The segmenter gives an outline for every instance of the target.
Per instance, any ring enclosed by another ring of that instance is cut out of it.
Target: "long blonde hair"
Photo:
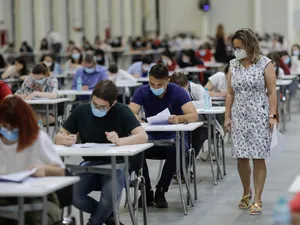
[[[233,41],[236,39],[243,41],[245,48],[246,51],[249,57],[251,57],[251,61],[252,63],[256,63],[260,60],[261,54],[260,55],[261,51],[260,46],[257,38],[255,34],[251,29],[246,28],[236,31],[235,34],[232,36],[231,41],[233,47]]]

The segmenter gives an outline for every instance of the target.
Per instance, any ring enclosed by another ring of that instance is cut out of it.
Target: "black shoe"
[[[105,222],[106,225],[115,225],[115,219],[113,214],[111,214],[107,220]],[[120,221],[119,221],[120,225],[125,225]]]
[[[146,191],[146,200],[147,206],[153,206],[154,204],[154,194],[153,190],[149,190],[151,191]],[[138,200],[138,207],[141,208],[142,208],[142,200],[141,195]]]
[[[168,204],[165,197],[165,192],[161,189],[163,188],[157,188],[155,194],[155,203],[157,208],[167,208],[168,206]]]

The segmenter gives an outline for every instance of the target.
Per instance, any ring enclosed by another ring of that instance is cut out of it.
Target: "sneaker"
[[[168,206],[168,204],[165,197],[165,192],[161,189],[163,188],[157,188],[155,194],[155,203],[157,208],[167,208]]]
[[[106,225],[115,225],[115,219],[113,214],[111,214],[107,220],[105,222]],[[124,225],[120,220],[119,223],[120,225]]]
[[[153,206],[154,204],[154,191],[152,190],[148,191],[146,193],[146,200],[147,206]],[[142,208],[142,200],[141,195],[138,200],[138,207],[141,208]]]
[[[209,158],[209,151],[204,151],[206,152],[202,152],[200,155],[200,159],[203,161],[207,161]]]

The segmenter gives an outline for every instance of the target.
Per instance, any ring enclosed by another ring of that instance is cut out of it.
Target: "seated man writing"
[[[168,108],[171,114],[168,121],[171,124],[175,124],[187,122],[196,122],[198,118],[197,112],[186,91],[178,85],[168,82],[170,81],[168,68],[164,64],[159,64],[152,66],[149,72],[149,84],[140,87],[135,93],[129,106],[135,115],[137,116],[143,106],[146,118],[156,115],[167,108]],[[145,152],[145,158],[158,156],[166,159],[161,177],[156,187],[155,198],[153,196],[153,192],[151,186],[148,168],[145,160],[144,163],[143,174],[146,182],[147,200],[147,205],[153,205],[155,203],[157,208],[165,208],[169,206],[165,198],[165,192],[167,192],[173,176],[176,171],[176,154],[175,147],[169,147],[155,146]],[[150,140],[166,140],[175,138],[175,132],[152,132],[148,134]]]
[[[92,93],[91,103],[87,104],[79,105],[71,114],[56,137],[56,144],[71,146],[76,143],[76,134],[79,134],[82,143],[113,143],[119,146],[126,145],[146,143],[148,138],[146,133],[134,115],[127,106],[117,103],[117,98],[118,90],[116,86],[112,81],[105,80],[98,83]],[[74,195],[73,200],[74,206],[81,210],[90,214],[89,225],[115,224],[106,221],[113,212],[112,197],[111,176],[92,173],[82,173],[80,182],[74,186]],[[84,161],[81,165],[85,166],[105,164],[110,163],[110,158],[102,157],[83,157]],[[118,189],[117,196],[120,197],[124,184],[124,174],[123,170],[117,170]],[[95,190],[101,190],[101,197],[99,202],[87,195]]]

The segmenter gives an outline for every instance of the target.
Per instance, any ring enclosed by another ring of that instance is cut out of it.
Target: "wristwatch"
[[[270,118],[277,119],[277,115],[276,114],[272,114],[268,117]]]

